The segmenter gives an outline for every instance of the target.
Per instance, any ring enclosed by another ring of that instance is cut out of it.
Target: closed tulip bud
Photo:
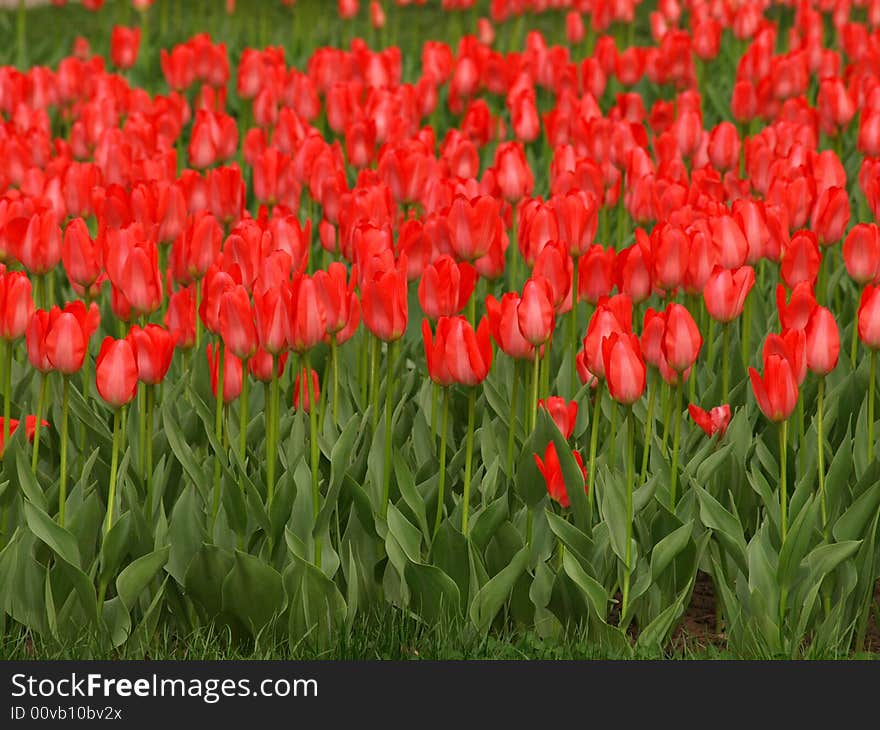
[[[228,352],[232,352],[236,356],[244,360],[250,358],[256,351],[258,344],[257,331],[254,322],[254,311],[247,291],[244,286],[238,285],[222,294],[220,305],[220,333]]]
[[[740,140],[736,127],[730,122],[725,121],[716,126],[709,135],[708,150],[709,158],[714,168],[722,172],[729,170],[736,169],[739,163],[740,153]]]
[[[470,201],[461,197],[455,198],[446,216],[450,247],[460,260],[475,261],[488,253],[492,242],[498,233],[496,229],[501,227],[500,202],[487,194]]]
[[[666,311],[656,311],[649,307],[645,313],[640,341],[641,350],[646,363],[654,367],[659,367],[662,357],[662,344],[666,326]]]
[[[491,334],[495,342],[504,353],[513,358],[531,360],[534,356],[535,348],[522,334],[519,325],[517,314],[520,302],[520,296],[514,292],[509,292],[504,294],[500,302],[493,296],[489,295],[486,300],[486,307]]]
[[[217,334],[220,334],[220,307],[223,294],[235,287],[236,283],[228,273],[214,268],[206,275],[202,287],[202,298],[198,314],[207,331]]]
[[[173,334],[163,327],[153,324],[149,324],[143,328],[136,326],[132,327],[127,337],[134,351],[138,370],[138,379],[142,382],[149,385],[157,385],[163,381],[167,373],[171,363],[175,347],[175,338]]]
[[[853,227],[847,235],[843,245],[843,256],[847,271],[852,279],[862,286],[869,283],[875,283],[880,275],[880,231],[876,224],[859,223]]]
[[[812,285],[815,285],[821,263],[821,254],[815,234],[809,231],[797,231],[783,251],[780,270],[780,274],[787,287],[793,289],[799,282],[808,282]]]
[[[554,310],[557,314],[563,314],[571,310],[572,302],[571,296],[573,268],[573,262],[562,242],[549,242],[541,251],[536,260],[531,274],[533,279],[542,279],[550,285],[551,300]]]
[[[256,379],[262,382],[267,383],[271,381],[273,372],[273,363],[276,359],[273,355],[260,347],[257,352],[248,362],[248,370]],[[282,377],[288,357],[288,353],[284,352],[277,359],[277,363],[275,370],[278,378]]]
[[[114,26],[111,35],[111,60],[114,66],[122,70],[130,69],[134,64],[137,58],[140,43],[141,29],[136,27],[134,28],[129,28],[121,26]]]
[[[25,421],[25,436],[29,442],[33,442],[36,430],[36,416],[32,415],[27,415]],[[5,446],[4,440],[5,426],[4,418],[0,416],[0,456],[2,456]],[[14,434],[20,425],[20,420],[9,418],[9,428],[8,428],[10,435]],[[41,419],[41,428],[46,428],[50,425],[48,421]]]
[[[381,4],[376,0],[372,0],[369,8],[371,25],[376,29],[380,29],[384,27],[386,22],[385,12],[384,11]]]
[[[591,388],[596,388],[598,385],[598,379],[588,368],[585,350],[581,350],[577,355],[576,360],[576,368],[579,380],[583,386],[589,384]]]
[[[96,363],[95,377],[97,389],[102,398],[110,405],[115,408],[119,408],[131,402],[136,397],[138,380],[138,366],[134,351],[129,340],[125,339],[118,340],[111,337],[106,337],[103,342]]]
[[[538,454],[532,454],[536,464],[544,479],[549,496],[563,508],[569,508],[570,501],[566,488],[565,481],[555,444],[551,440],[546,449],[542,460]],[[573,455],[583,475],[585,493],[588,489],[586,470],[579,452],[573,451]]]
[[[728,323],[740,316],[743,310],[745,301],[755,281],[754,270],[749,266],[743,266],[733,271],[716,266],[703,289],[703,297],[709,315],[719,323]]]
[[[288,327],[287,336],[288,345],[297,353],[303,353],[311,349],[322,341],[326,331],[326,327],[323,310],[320,304],[315,283],[312,277],[301,275],[296,278],[290,288],[289,315],[287,322]]]
[[[539,279],[530,279],[526,283],[517,310],[517,320],[523,337],[534,346],[541,345],[548,341],[554,329],[555,319],[553,301],[553,292],[550,285],[544,278]]]
[[[829,310],[821,306],[817,306],[811,315],[805,331],[806,339],[806,360],[808,369],[815,374],[822,376],[826,375],[836,368],[840,349],[840,339],[838,327],[833,315]]]
[[[576,401],[567,402],[564,398],[556,396],[552,396],[546,399],[539,399],[538,406],[545,409],[551,417],[562,435],[566,440],[570,439],[574,430],[578,413],[578,405]]]
[[[475,386],[482,382],[488,374],[492,359],[492,349],[490,340],[488,320],[484,317],[479,324],[476,333],[466,319],[459,317],[442,317],[438,320],[436,337],[432,337],[430,327],[427,320],[423,321],[422,331],[429,373],[433,381],[444,386],[454,383],[469,386]]]
[[[418,297],[423,311],[432,321],[444,316],[450,317],[461,313],[473,293],[476,284],[477,274],[473,266],[466,262],[456,262],[452,257],[444,255],[440,257],[427,267],[423,274],[418,287]]]
[[[295,410],[302,410],[306,413],[311,413],[312,403],[317,403],[320,399],[320,390],[318,373],[313,369],[309,368],[308,375],[305,369],[300,370],[297,375],[294,382],[293,397],[293,405]]]
[[[704,432],[710,438],[715,435],[723,436],[727,429],[731,418],[731,410],[728,404],[714,407],[707,412],[695,404],[689,404],[688,409],[690,415],[692,419]]]
[[[872,285],[867,285],[862,294],[858,311],[858,334],[860,339],[870,350],[880,350],[880,289]]]
[[[651,236],[652,250],[652,258],[654,266],[653,278],[657,285],[666,291],[672,291],[683,284],[689,263],[690,247],[690,239],[680,227],[669,224],[664,224],[656,228]]]
[[[575,45],[581,43],[585,36],[585,28],[582,15],[579,12],[571,11],[566,14],[565,20],[566,28],[566,36],[569,44]]]
[[[817,304],[811,283],[804,281],[797,284],[792,291],[790,299],[786,303],[786,291],[782,284],[777,285],[776,296],[780,324],[783,329],[804,329],[811,315]]]
[[[0,274],[0,338],[10,342],[21,338],[25,333],[34,311],[31,282],[23,272],[6,272]]]
[[[254,307],[256,328],[259,339],[260,346],[271,354],[276,355],[286,349],[288,344],[287,335],[289,328],[290,309],[289,296],[289,289],[280,285],[268,287],[264,289],[257,288],[254,292]]]
[[[612,398],[625,405],[631,405],[641,397],[646,387],[646,366],[641,354],[638,337],[631,333],[613,332],[602,341],[602,355],[605,377]]]
[[[590,320],[584,341],[585,360],[588,370],[602,380],[606,377],[602,347],[602,341],[615,332],[622,333],[630,333],[632,329],[632,301],[626,294],[619,294],[604,300],[600,301]]]
[[[837,243],[842,237],[847,227],[850,216],[850,208],[847,190],[840,187],[828,187],[818,198],[814,207],[811,220],[811,227],[818,239],[818,243],[823,246],[829,246]]]
[[[124,298],[135,315],[150,314],[160,307],[163,291],[162,278],[158,268],[158,251],[156,243],[146,237],[140,224],[133,224],[123,229],[105,231],[104,252],[107,274],[113,286]]]
[[[718,262],[722,267],[730,269],[738,268],[746,262],[749,248],[747,239],[733,216],[725,214],[713,217],[711,221],[712,238],[718,255]]]
[[[516,203],[524,197],[531,195],[534,185],[534,179],[521,144],[516,142],[506,142],[498,145],[496,149],[494,167],[497,181],[504,199],[511,203]]]
[[[595,306],[599,300],[610,295],[615,283],[614,279],[616,258],[616,251],[611,247],[605,249],[598,243],[589,248],[587,252],[578,259],[578,301],[586,301]]]
[[[406,330],[408,318],[407,281],[405,256],[402,256],[396,267],[383,271],[378,271],[362,286],[361,305],[362,315],[365,326],[377,337],[386,342],[391,342],[400,338]]]
[[[553,199],[552,204],[555,211],[559,236],[572,256],[581,256],[589,251],[595,237],[598,225],[598,201],[592,193],[573,192],[563,196],[558,196]]]
[[[223,352],[223,359],[224,380],[223,389],[223,399],[226,404],[230,403],[238,398],[242,390],[242,376],[243,372],[242,361],[231,352]],[[212,344],[207,344],[206,353],[209,366],[212,392],[216,400],[218,393],[219,368],[220,364],[219,349]]]
[[[64,234],[62,249],[62,259],[65,271],[72,286],[82,294],[88,291],[93,296],[98,293],[93,290],[94,285],[99,284],[103,273],[103,249],[100,242],[92,239],[85,221],[81,218],[75,218],[69,222]]]
[[[187,350],[193,347],[195,343],[196,323],[195,294],[194,287],[190,286],[172,293],[169,299],[168,309],[165,316],[164,323],[174,338],[176,347]]]
[[[754,368],[749,368],[749,376],[756,399],[760,408],[766,417],[772,421],[779,422],[787,420],[796,406],[798,397],[798,384],[788,359],[782,356],[774,354],[765,358],[763,378]]]
[[[56,213],[52,210],[47,210],[25,218],[15,218],[6,224],[6,235],[10,239],[12,253],[32,275],[44,275],[56,267],[61,258],[62,233],[57,221]]]
[[[687,308],[677,303],[672,303],[667,306],[666,313],[666,326],[662,342],[662,352],[670,368],[679,373],[684,373],[695,364],[702,344],[702,338],[697,325]]]
[[[651,255],[649,246],[642,246],[635,244],[620,252],[616,258],[616,281],[619,291],[627,295],[633,303],[641,303],[650,296],[653,288]]]

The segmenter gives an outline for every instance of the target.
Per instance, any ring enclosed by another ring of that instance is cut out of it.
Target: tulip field
[[[0,654],[23,656],[87,641],[98,656],[155,656],[157,641],[181,658],[192,636],[231,652],[290,657],[349,655],[367,633],[398,654],[420,656],[418,636],[451,636],[483,648],[525,638],[538,656],[571,645],[593,656],[677,656],[694,650],[738,657],[848,657],[880,652],[880,467],[876,402],[880,312],[880,6],[878,0],[518,0],[84,1],[0,10],[0,331]]]

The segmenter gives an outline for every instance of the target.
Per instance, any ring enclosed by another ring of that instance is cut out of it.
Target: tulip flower
[[[8,431],[9,435],[14,434],[20,425],[20,420],[11,418],[7,422],[4,417],[2,420],[2,427],[0,427],[0,458],[5,450],[5,438],[7,438],[4,434]],[[37,421],[36,417],[32,415],[27,415],[25,422],[25,434],[28,441],[33,442],[37,427]],[[45,428],[50,425],[48,421],[41,420],[40,425]]]
[[[786,302],[786,292],[783,284],[778,284],[776,292],[776,300],[780,323],[783,330],[792,329],[804,329],[811,315],[817,304],[810,282],[804,281],[797,284],[792,291],[788,302]]]
[[[555,444],[552,440],[547,446],[543,459],[537,454],[532,454],[538,468],[545,480],[547,491],[551,499],[556,502],[563,508],[568,508],[570,503],[561,466]],[[584,477],[584,487],[585,493],[589,491],[586,479],[587,475],[579,452],[575,449],[572,453]]]
[[[471,296],[477,281],[477,273],[473,266],[466,262],[457,262],[449,256],[440,257],[427,267],[422,275],[418,290],[419,301],[426,316],[433,320],[437,320],[441,317],[452,317],[462,312]]]
[[[574,429],[578,412],[578,405],[576,401],[567,401],[563,398],[557,396],[553,396],[546,399],[539,399],[538,406],[546,410],[566,440],[570,439]]]
[[[138,368],[136,356],[129,340],[125,339],[117,340],[108,336],[103,342],[96,363],[96,383],[99,394],[114,410],[113,441],[111,461],[110,480],[104,529],[105,536],[112,527],[116,493],[120,440],[121,409],[135,398],[137,392]]]
[[[731,418],[731,410],[728,404],[714,407],[707,411],[694,404],[689,404],[688,409],[690,415],[693,420],[704,432],[710,438],[716,435],[723,436],[727,429]]]
[[[310,414],[312,409],[312,402],[317,403],[320,398],[320,393],[318,373],[313,369],[308,370],[310,377],[305,376],[307,371],[303,369],[297,375],[294,382],[293,397],[293,405],[295,410],[301,409]],[[305,388],[303,382],[305,379]]]
[[[114,26],[111,35],[111,60],[114,66],[121,70],[126,70],[132,67],[136,61],[140,44],[141,34],[141,28],[129,28],[121,26]]]
[[[724,269],[717,265],[703,288],[703,296],[706,308],[712,319],[723,324],[722,377],[722,398],[725,402],[729,400],[729,323],[741,315],[747,298],[756,279],[753,268],[746,265],[734,270]]]
[[[876,354],[880,346],[880,288],[869,284],[863,290],[858,311],[858,333],[860,340],[870,349],[870,365],[868,387],[868,438],[869,454],[873,454],[873,437],[874,395],[876,375]]]
[[[85,222],[82,218],[74,218],[67,226],[65,230],[61,254],[64,267],[71,285],[78,294],[94,300],[100,292],[100,287],[105,279],[103,264],[103,250],[100,240],[96,241],[92,239]]]

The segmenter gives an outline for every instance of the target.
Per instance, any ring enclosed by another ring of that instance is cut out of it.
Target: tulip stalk
[[[876,350],[871,350],[870,357],[868,393],[868,421],[867,425],[868,447],[868,459],[873,462],[874,454],[874,439],[873,435],[874,427],[874,396],[876,376]]]
[[[338,347],[335,336],[331,336],[330,341],[331,371],[332,375],[332,394],[331,413],[334,426],[338,424]]]
[[[592,513],[595,496],[595,487],[594,482],[596,455],[598,440],[598,423],[601,417],[601,406],[603,391],[601,382],[597,388],[596,398],[592,413],[588,473],[588,485],[590,508]]]
[[[380,389],[379,375],[381,351],[381,343],[378,337],[372,337],[372,380],[370,398],[373,409],[372,408],[371,423],[374,435],[378,427],[379,409],[379,387]]]
[[[780,498],[781,542],[780,555],[784,550],[788,532],[787,519],[788,502],[787,485],[787,420],[783,420],[779,424],[780,473]],[[779,628],[781,637],[783,627],[783,622],[786,608],[787,594],[787,587],[783,584],[780,595],[780,621]]]
[[[751,297],[747,297],[745,301],[743,314],[741,321],[741,332],[742,352],[743,362],[744,366],[748,366],[751,354],[750,346],[751,332],[751,318],[752,308]]]
[[[444,388],[443,391],[441,425],[439,459],[439,469],[437,503],[437,509],[433,532],[433,538],[436,538],[442,521],[445,497],[446,467],[447,434],[448,428],[449,398],[449,393],[448,388]]]
[[[19,0],[18,4],[16,30],[16,39],[17,61],[19,69],[23,71],[27,68],[26,20],[27,12],[26,0]]]
[[[319,455],[317,413],[317,394],[315,390],[315,384],[311,374],[310,360],[307,352],[303,357],[303,376],[306,380],[309,394],[310,448],[310,464],[313,510],[313,516],[316,521],[320,511],[319,466]],[[322,541],[320,536],[316,535],[314,539],[314,563],[320,570],[321,564]]]
[[[146,504],[148,520],[152,518],[153,510],[153,425],[155,393],[155,385],[150,384],[145,387],[146,431],[146,465],[145,469],[146,481]]]
[[[110,477],[106,515],[104,523],[104,535],[106,536],[112,526],[114,505],[117,485],[120,442],[121,408],[115,408],[114,414],[112,444]]]
[[[513,378],[509,420],[508,425],[508,438],[506,460],[507,474],[512,477],[513,469],[513,460],[515,441],[518,392],[517,361],[514,359],[513,364],[514,374]]]
[[[462,534],[466,537],[468,533],[469,509],[472,468],[476,391],[475,387],[470,387],[468,395],[468,420],[466,442],[465,465],[464,486],[462,502]]]
[[[729,403],[729,356],[730,334],[730,328],[729,323],[724,323],[723,327],[722,344],[722,403],[726,404]]]
[[[632,568],[632,545],[633,500],[634,466],[634,422],[632,406],[627,406],[626,420],[627,424],[627,457],[626,480],[626,536],[624,578],[622,591],[621,622],[622,626],[628,612],[629,602],[630,583]]]
[[[570,367],[570,389],[572,398],[576,395],[577,362],[578,344],[578,282],[579,256],[573,256],[572,293],[572,307],[570,315],[570,356],[571,360]]]
[[[678,469],[682,415],[682,394],[683,388],[680,381],[676,387],[675,396],[675,403],[673,417],[675,421],[673,440],[673,444],[672,461],[670,479],[670,509],[674,514],[676,503],[676,494],[678,475]]]
[[[277,456],[278,421],[279,409],[278,405],[279,395],[279,382],[277,368],[277,355],[272,355],[272,373],[270,382],[268,403],[266,411],[267,427],[266,449],[267,465],[267,508],[270,512],[274,496],[275,480],[275,472]]]
[[[65,513],[67,490],[67,471],[69,404],[69,376],[63,375],[62,400],[61,450],[60,455],[60,475],[58,505],[58,519],[60,527],[64,527],[65,521]]]
[[[3,383],[4,398],[3,411],[4,420],[3,425],[3,444],[8,446],[10,435],[11,399],[11,381],[13,357],[13,341],[5,340]]]
[[[249,384],[247,360],[243,360],[242,365],[242,385],[239,403],[240,408],[239,413],[239,456],[243,466],[246,458],[247,440],[247,430],[249,419]],[[244,474],[242,473],[240,483],[243,493],[244,491]]]
[[[387,512],[390,496],[390,487],[392,463],[392,452],[394,397],[395,384],[394,379],[394,371],[398,342],[388,343],[387,352],[387,366],[385,412],[384,456],[382,513],[383,519],[387,516]]]
[[[219,447],[222,443],[223,435],[223,421],[225,378],[225,349],[222,339],[218,337],[217,348],[218,367],[216,401],[215,406],[215,434]],[[221,500],[221,469],[220,456],[218,453],[215,457],[213,480],[213,499],[211,525],[211,534],[213,532],[219,512]]]
[[[641,485],[645,480],[647,476],[647,471],[653,435],[654,417],[658,375],[657,373],[652,373],[648,386],[649,393],[645,429],[645,438],[639,479],[637,484]]]
[[[42,418],[45,408],[45,401],[47,393],[48,378],[46,373],[41,373],[38,399],[37,404],[35,427],[33,444],[32,467],[32,473],[36,475],[39,456]]]

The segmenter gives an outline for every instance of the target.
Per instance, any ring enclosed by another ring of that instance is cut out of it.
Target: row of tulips
[[[665,3],[650,20],[656,45],[634,51],[603,35],[585,56],[580,37],[555,47],[531,31],[523,53],[496,51],[487,40],[466,35],[457,48],[426,40],[418,80],[407,83],[399,48],[316,49],[304,71],[288,67],[282,48],[244,49],[234,64],[225,45],[203,34],[160,53],[169,93],[152,96],[89,55],[30,70],[0,69],[4,193],[0,202],[3,457],[0,572],[12,587],[0,606],[14,629],[60,634],[72,627],[97,629],[114,644],[148,636],[162,620],[180,627],[214,621],[257,636],[269,626],[296,641],[323,641],[370,607],[393,605],[430,622],[464,613],[481,631],[508,620],[550,635],[579,622],[597,643],[629,646],[628,629],[650,650],[666,644],[687,607],[699,571],[712,577],[720,627],[731,645],[746,653],[840,652],[864,644],[879,567],[876,530],[880,512],[880,467],[874,457],[876,350],[880,348],[880,234],[870,219],[878,200],[878,86],[868,28],[836,11],[837,45],[826,47],[821,10],[799,5],[785,52],[777,52],[777,23],[690,2],[689,22],[718,29],[718,48],[702,49],[675,3]],[[699,71],[730,63],[743,52],[725,105]],[[137,63],[136,34],[115,33],[112,59],[121,70]],[[726,117],[707,130],[708,106]]]

